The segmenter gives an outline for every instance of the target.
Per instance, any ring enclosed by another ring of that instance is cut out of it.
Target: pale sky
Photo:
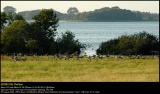
[[[17,9],[17,12],[29,10],[33,10],[40,9],[44,8],[47,9],[51,8],[57,11],[64,13],[68,10],[69,7],[77,7],[80,12],[89,11],[93,11],[95,9],[99,9],[105,7],[109,7],[118,6],[123,9],[127,9],[132,10],[145,12],[158,13],[159,13],[159,1],[1,1],[1,11],[3,11],[3,8],[6,6],[12,6]]]

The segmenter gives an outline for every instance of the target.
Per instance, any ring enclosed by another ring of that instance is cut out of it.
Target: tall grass
[[[143,58],[137,59],[132,59],[125,57],[126,58],[122,58],[106,57],[101,59],[97,58],[93,59],[90,60],[90,59],[86,57],[79,59],[75,58],[75,57],[70,59],[60,58],[62,59],[51,56],[26,56],[27,60],[25,61],[14,61],[10,58],[12,57],[5,56],[1,56],[1,81],[4,82],[12,81],[25,82],[29,81],[32,82],[40,82],[38,81],[47,82],[98,82],[124,82],[128,81],[139,82],[147,82],[145,81],[155,82],[159,81],[159,59],[158,57],[154,58],[149,56],[142,59]]]

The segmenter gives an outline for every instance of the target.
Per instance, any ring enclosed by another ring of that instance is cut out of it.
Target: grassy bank
[[[11,57],[5,56],[1,56],[1,81],[4,82],[13,81],[24,82],[28,81],[33,82],[43,81],[44,82],[52,81],[57,82],[66,82],[70,81],[75,82],[87,82],[85,81],[94,82],[116,82],[123,81],[121,82],[132,81],[136,82],[143,81],[143,82],[150,81],[155,82],[159,81],[159,59],[158,57],[154,57],[154,58],[150,56],[148,57],[137,59],[131,59],[127,57],[123,58],[106,57],[101,59],[97,58],[92,59],[86,58],[88,57],[78,59],[76,58],[64,59],[66,58],[56,58],[52,56],[38,56],[40,57],[34,56],[28,56],[26,61],[16,61],[16,62],[11,59]]]

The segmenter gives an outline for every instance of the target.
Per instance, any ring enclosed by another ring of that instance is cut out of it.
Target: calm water
[[[88,55],[92,55],[96,53],[96,50],[99,46],[101,42],[106,41],[111,39],[116,38],[122,35],[126,34],[128,35],[137,33],[143,31],[145,31],[149,33],[153,34],[157,36],[159,36],[159,22],[61,22],[59,23],[58,32],[60,34],[68,30],[73,32],[75,35],[77,40],[78,38],[79,40],[79,41],[88,45],[86,50],[85,51]]]

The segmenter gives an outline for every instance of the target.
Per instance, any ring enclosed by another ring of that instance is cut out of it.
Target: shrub
[[[105,55],[109,54],[114,55],[122,54],[123,55],[149,55],[154,54],[159,52],[159,41],[157,37],[148,33],[144,32],[141,32],[136,34],[130,35],[124,35],[116,39],[113,39],[106,42],[101,43],[101,44],[97,50],[97,54],[101,54]]]
[[[67,54],[65,55],[75,54],[79,55],[81,51],[81,50],[85,48],[85,45],[80,43],[79,41],[74,39],[75,37],[75,36],[72,32],[68,31],[66,32],[63,34],[62,33],[62,38],[58,38],[57,40],[58,48],[58,53],[61,54]]]

